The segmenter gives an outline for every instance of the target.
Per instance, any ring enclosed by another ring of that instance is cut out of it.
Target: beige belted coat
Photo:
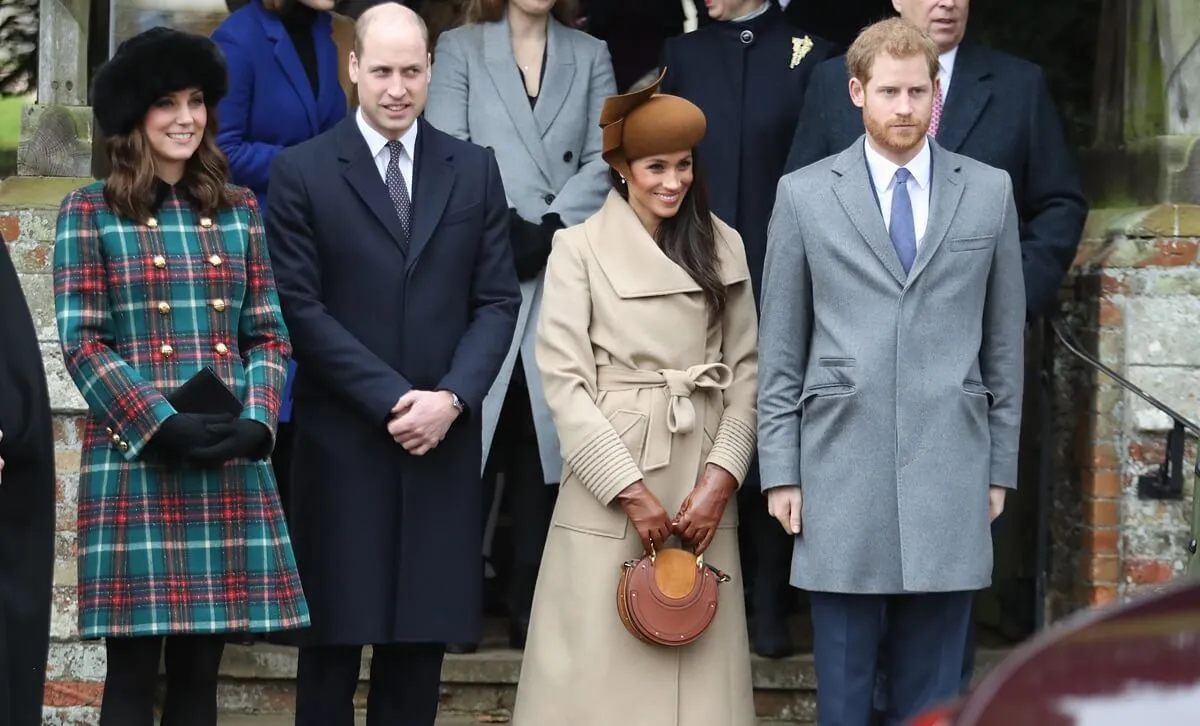
[[[709,631],[691,645],[669,648],[644,644],[625,630],[616,612],[616,589],[623,562],[641,556],[640,539],[614,498],[625,487],[641,478],[673,517],[708,461],[720,465],[742,482],[755,450],[757,364],[755,307],[741,237],[715,218],[722,278],[729,292],[725,314],[712,324],[699,286],[661,251],[620,195],[610,193],[603,208],[582,224],[558,232],[548,264],[536,352],[548,402],[562,446],[564,465],[559,494],[537,584],[513,721],[515,726],[746,726],[755,722],[738,546],[736,497],[731,499],[705,560],[733,577],[721,587],[718,614]]]

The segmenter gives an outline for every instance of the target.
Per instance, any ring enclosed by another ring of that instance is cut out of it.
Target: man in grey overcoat
[[[938,49],[924,32],[893,18],[865,29],[847,53],[852,101],[862,109],[867,133],[843,152],[787,175],[780,182],[768,236],[760,326],[759,453],[762,481],[771,514],[795,537],[790,584],[811,593],[820,726],[861,726],[869,721],[877,667],[889,671],[887,724],[901,724],[932,703],[958,695],[964,642],[974,592],[989,585],[992,568],[991,521],[1002,512],[1006,490],[1015,487],[1023,366],[1024,292],[1016,210],[1008,174],[943,149],[927,136],[937,85]],[[877,663],[881,637],[888,663]]]

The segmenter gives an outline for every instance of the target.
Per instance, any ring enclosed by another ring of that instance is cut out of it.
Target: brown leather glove
[[[734,476],[718,465],[706,464],[705,469],[695,487],[684,500],[674,520],[673,530],[685,542],[693,546],[697,555],[703,554],[714,538],[728,500],[737,489],[737,482]]]
[[[672,525],[667,512],[655,495],[646,487],[643,481],[639,480],[627,487],[618,494],[616,499],[637,531],[646,552],[651,552],[651,542],[656,546],[662,546],[672,532]]]

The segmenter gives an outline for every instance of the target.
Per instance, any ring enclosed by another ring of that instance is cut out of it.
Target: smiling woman
[[[59,210],[54,255],[56,319],[65,366],[88,405],[78,492],[79,631],[84,639],[105,638],[107,669],[100,726],[152,726],[160,655],[166,650],[167,682],[163,723],[216,724],[216,681],[226,633],[283,631],[308,625],[308,614],[267,455],[271,452],[289,346],[271,274],[262,222],[252,193],[229,184],[226,160],[216,146],[213,108],[227,91],[225,66],[218,48],[208,38],[158,27],[127,40],[95,76],[92,96],[97,123],[108,137],[109,177],[69,193]]]

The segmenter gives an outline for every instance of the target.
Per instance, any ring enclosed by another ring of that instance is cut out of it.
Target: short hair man
[[[924,32],[896,18],[866,28],[847,53],[850,94],[867,132],[842,152],[782,178],[768,234],[760,333],[759,458],[770,513],[795,537],[791,583],[811,593],[820,726],[860,726],[870,719],[877,667],[889,669],[887,724],[901,724],[931,703],[957,695],[973,593],[989,585],[992,566],[990,522],[1002,511],[1006,490],[1015,486],[1023,370],[1024,292],[1016,210],[1008,174],[943,149],[927,135],[937,87],[937,48]],[[881,637],[888,663],[876,663]]]
[[[431,72],[425,25],[413,11],[396,3],[381,3],[361,14],[349,72],[361,102],[358,111],[328,132],[278,154],[272,166],[267,219],[268,240],[282,306],[298,363],[295,385],[295,447],[291,522],[294,548],[313,624],[302,636],[298,665],[297,726],[351,726],[362,645],[373,644],[367,723],[434,726],[445,643],[477,640],[481,626],[481,539],[480,446],[480,409],[514,334],[520,294],[507,234],[508,206],[493,153],[440,132],[421,119]]]
[[[1020,58],[963,41],[971,0],[892,0],[892,5],[904,20],[928,33],[938,46],[940,92],[935,101],[930,135],[944,148],[1009,172],[1021,222],[1021,243],[1029,318],[1056,311],[1059,285],[1074,259],[1088,212],[1074,162],[1041,68]],[[858,112],[846,97],[847,69],[842,59],[830,60],[814,71],[787,164],[789,172],[845,149],[863,131]]]

